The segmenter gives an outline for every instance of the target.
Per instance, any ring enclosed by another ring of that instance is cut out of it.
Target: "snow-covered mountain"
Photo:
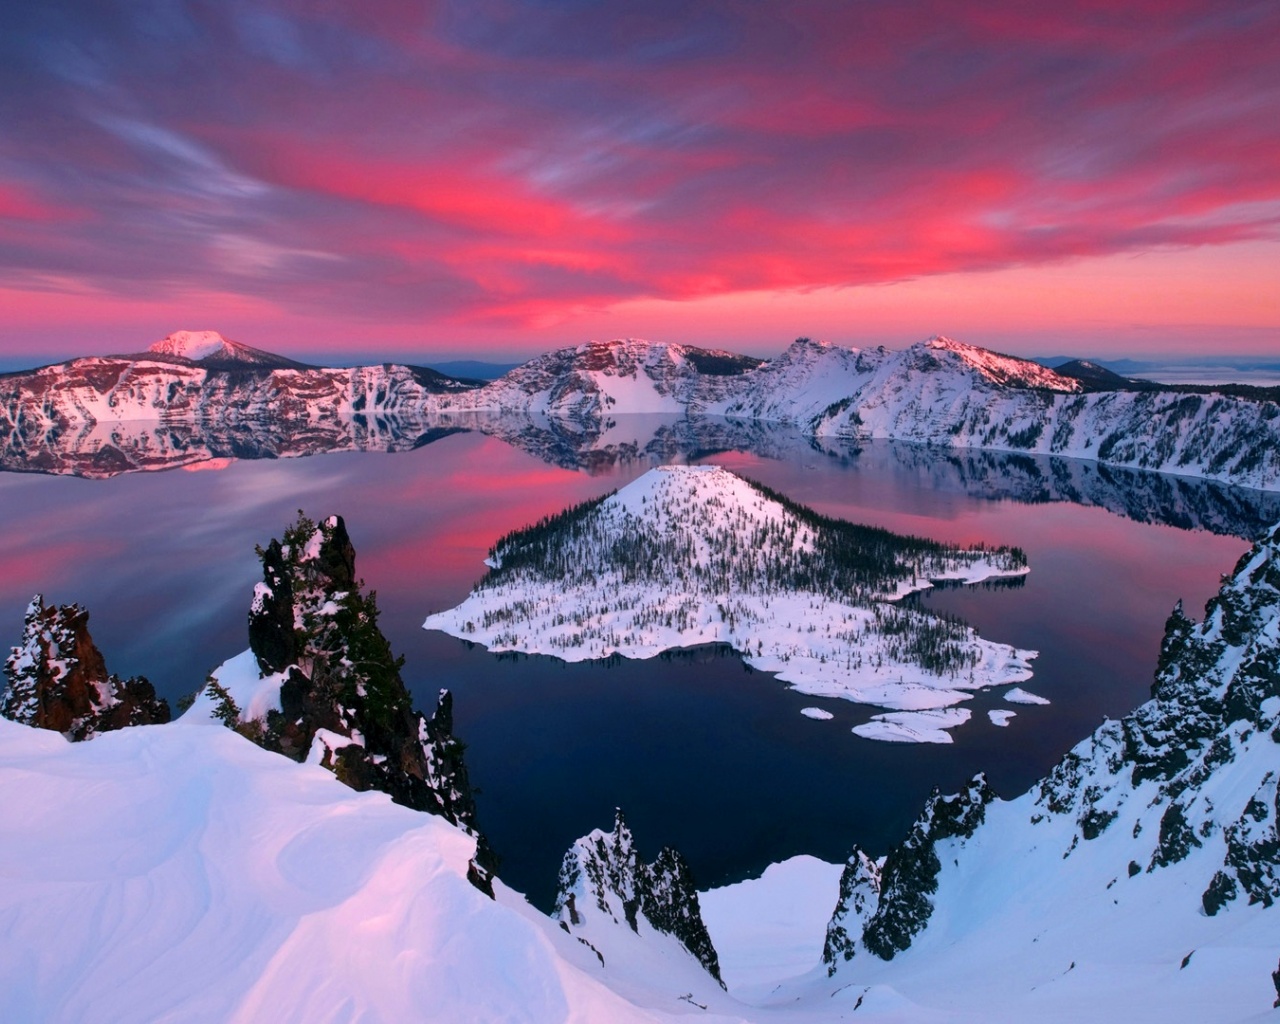
[[[546,355],[475,391],[437,400],[438,407],[516,411],[587,421],[638,413],[668,412],[790,424],[810,435],[855,439],[886,438],[951,448],[978,448],[1062,455],[1122,466],[1208,478],[1261,489],[1280,489],[1280,408],[1272,401],[1168,391],[1089,391],[1077,380],[1031,362],[937,336],[897,352],[882,348],[850,349],[800,338],[776,358],[759,364],[730,355],[630,340],[581,346]]]
[[[898,391],[917,374],[947,379],[949,386],[1043,389],[1072,393],[1081,391],[1080,383],[1030,361],[1000,355],[942,338],[935,338],[897,353],[881,347],[857,351],[800,338],[775,359],[765,361],[725,352],[632,339],[590,343],[542,355],[471,394],[443,403],[447,407],[534,413],[581,420],[629,414],[659,413],[721,415],[813,426],[859,392]]]
[[[859,391],[845,404],[828,410],[808,424],[815,434],[865,438],[889,438],[954,448],[979,448],[1061,455],[1129,467],[1196,476],[1262,489],[1280,489],[1280,408],[1275,403],[1222,396],[1160,392],[1111,391],[1079,394],[1061,390],[1036,390],[985,383],[952,374],[935,375],[908,364],[904,370]]]
[[[730,415],[787,422],[813,428],[813,432],[855,407],[881,399],[895,407],[930,407],[934,402],[973,392],[987,394],[1002,390],[1040,390],[1065,393],[1080,391],[1079,383],[1027,360],[1004,356],[937,336],[897,352],[885,348],[849,349],[803,338],[746,377],[730,399],[722,403],[709,403],[706,409]]]
[[[800,691],[895,709],[854,728],[866,738],[916,742],[951,742],[946,729],[968,721],[969,711],[957,707],[975,690],[1030,678],[1032,653],[985,640],[963,623],[893,603],[939,579],[968,583],[1026,574],[1026,557],[1017,549],[961,549],[822,517],[717,466],[658,467],[610,496],[586,503],[500,540],[489,555],[490,572],[460,606],[429,616],[424,625],[494,649],[550,654],[572,661],[611,656],[650,657],[672,648],[723,642],[741,652],[747,663],[771,671]]]
[[[543,355],[489,383],[457,380],[423,368],[391,364],[343,369],[310,368],[223,339],[214,332],[178,332],[140,356],[80,359],[24,373],[0,376],[0,462],[20,468],[36,468],[46,450],[68,435],[103,434],[134,421],[180,423],[198,432],[224,424],[269,421],[329,426],[382,416],[425,424],[459,413],[526,417],[533,424],[566,424],[568,431],[606,437],[626,416],[717,417],[792,425],[806,435],[854,440],[884,438],[951,448],[977,448],[1061,455],[1109,464],[1212,479],[1261,489],[1280,490],[1280,406],[1268,400],[1165,390],[1101,390],[1032,362],[937,337],[899,351],[876,348],[857,350],[801,339],[772,360],[632,339],[584,344]]]
[[[731,398],[702,404],[703,412],[792,423],[809,434],[854,439],[894,439],[950,448],[975,448],[1062,455],[1116,465],[1209,478],[1261,489],[1280,489],[1280,406],[1268,401],[1165,391],[1084,391],[1081,382],[1026,360],[1000,355],[939,336],[900,351],[846,349],[801,339],[778,357],[741,377]]]
[[[87,357],[0,377],[0,465],[7,469],[104,475],[136,468],[166,468],[214,457],[253,457],[255,452],[282,455],[351,448],[385,450],[405,437],[416,438],[439,428],[422,420],[439,395],[470,391],[478,382],[456,380],[426,368],[392,364],[345,368],[310,367],[224,339],[214,332],[179,332],[155,344],[152,351],[134,356]]]
[[[169,357],[209,368],[260,367],[308,369],[306,365],[269,352],[226,339],[217,331],[194,331],[181,330],[172,333],[149,347],[144,357]]]
[[[471,385],[424,369],[393,364],[337,369],[287,369],[244,367],[239,372],[204,367],[187,360],[111,357],[89,357],[7,378],[4,410],[10,427],[28,434],[44,429],[137,420],[211,420],[217,417],[294,419],[318,422],[344,416],[404,413],[414,417],[430,404],[430,396],[470,390]]]
[[[732,393],[739,378],[761,365],[762,360],[718,350],[706,350],[678,344],[660,344],[634,339],[595,341],[541,355],[472,393],[440,402],[442,408],[537,414],[578,420],[599,419],[610,415],[666,413],[679,415]]]

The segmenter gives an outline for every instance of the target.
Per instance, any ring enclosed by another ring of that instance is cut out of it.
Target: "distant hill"
[[[1053,367],[1055,372],[1079,381],[1091,390],[1151,390],[1160,386],[1147,381],[1138,381],[1125,377],[1101,364],[1093,361],[1077,359],[1064,362]]]
[[[454,361],[431,362],[426,366],[450,377],[466,379],[495,380],[517,367],[521,363],[498,363],[475,360],[452,360]]]

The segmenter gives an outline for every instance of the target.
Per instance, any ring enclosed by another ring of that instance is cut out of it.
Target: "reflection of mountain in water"
[[[596,474],[626,463],[655,465],[696,459],[728,450],[793,462],[819,454],[880,473],[909,478],[927,489],[1029,503],[1067,502],[1100,507],[1133,520],[1254,538],[1266,524],[1280,520],[1280,494],[1254,491],[1198,479],[1120,468],[1090,461],[976,449],[948,449],[890,441],[853,442],[830,437],[811,437],[783,424],[667,414],[627,415],[581,420],[527,414],[440,413],[424,417],[382,415],[355,414],[318,420],[221,417],[217,420],[133,421],[93,424],[78,430],[50,430],[29,438],[15,431],[0,449],[0,470],[98,478],[188,466],[219,459],[252,459],[296,457],[345,451],[396,452],[417,449],[456,432],[473,431],[489,435],[554,466]]]
[[[212,421],[187,419],[169,421],[135,420],[88,424],[78,429],[52,429],[28,438],[14,431],[0,449],[0,470],[104,478],[126,473],[172,469],[223,459],[254,459],[292,457],[343,451],[389,452],[411,450],[458,431],[452,426],[386,416],[368,417],[358,415],[315,421],[301,418],[275,419],[222,417]]]
[[[1132,520],[1255,539],[1268,525],[1280,520],[1280,494],[1228,486],[1217,482],[1116,467],[1089,461],[1048,456],[975,450],[947,450],[898,442],[875,442],[843,448],[822,442],[823,450],[834,456],[850,459],[861,467],[910,476],[923,487],[991,499],[1032,504],[1062,502],[1099,507]]]
[[[673,414],[637,414],[613,416],[587,422],[533,415],[494,417],[477,416],[467,421],[469,427],[499,439],[546,462],[568,469],[601,472],[623,463],[654,465],[691,460],[725,451],[742,451],[769,458],[783,459],[819,450],[814,440],[788,426],[760,421],[740,421],[706,417],[691,418]],[[455,415],[449,422],[462,424],[463,420]]]

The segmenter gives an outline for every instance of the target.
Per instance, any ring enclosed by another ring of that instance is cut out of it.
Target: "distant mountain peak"
[[[580,351],[603,348],[608,349],[636,349],[643,350],[655,347],[666,347],[663,343],[653,342],[646,339],[631,337],[620,337],[607,339],[592,339],[578,346]]]
[[[306,364],[228,339],[217,331],[207,330],[202,331],[178,330],[151,345],[146,354],[155,357],[184,360],[210,368],[226,368],[229,364],[273,368],[304,368]]]
[[[796,338],[788,347],[789,350],[802,350],[808,348],[812,348],[822,350],[830,349],[834,347],[830,342],[806,336],[802,336]]]
[[[165,355],[177,356],[195,361],[220,352],[234,343],[230,343],[217,331],[201,331],[179,330],[168,335],[148,348],[149,352]]]
[[[610,357],[625,355],[639,361],[659,359],[693,361],[696,365],[698,360],[708,358],[733,361],[744,369],[759,365],[763,360],[716,348],[706,348],[674,342],[657,342],[639,338],[629,337],[603,340],[592,340],[576,347],[575,351],[579,356],[596,357],[606,354]],[[707,372],[699,367],[700,372]]]

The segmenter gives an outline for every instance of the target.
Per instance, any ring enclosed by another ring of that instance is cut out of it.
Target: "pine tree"
[[[35,725],[38,709],[38,684],[41,665],[46,657],[41,637],[46,611],[41,594],[36,594],[26,609],[21,644],[12,648],[5,664],[5,673],[9,685],[0,700],[0,715],[20,723]]]

